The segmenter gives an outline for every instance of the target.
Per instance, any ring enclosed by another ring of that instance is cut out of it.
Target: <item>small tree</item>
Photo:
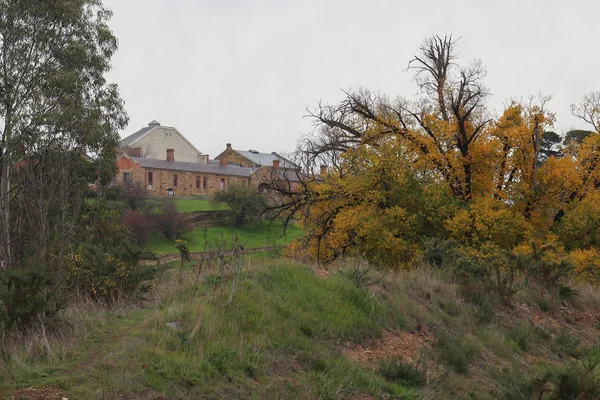
[[[239,184],[235,184],[222,191],[215,194],[214,199],[216,201],[226,203],[230,207],[232,212],[230,221],[232,225],[238,227],[251,224],[257,221],[260,216],[267,206],[267,201],[265,196],[256,189]]]
[[[143,207],[148,196],[147,195],[146,189],[143,184],[132,180],[125,183],[120,187],[120,197],[130,210],[139,210]]]

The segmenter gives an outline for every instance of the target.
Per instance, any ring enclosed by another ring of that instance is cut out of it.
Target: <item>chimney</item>
[[[327,165],[323,165],[325,164],[321,165],[320,166],[320,175],[325,175],[327,172]]]
[[[232,147],[231,143],[227,143],[226,146],[227,149],[231,149]]]
[[[167,149],[167,161],[169,162],[173,162],[175,161],[174,156],[174,149]]]
[[[131,157],[141,157],[141,148],[137,147],[138,148],[130,148],[126,150],[126,154]]]
[[[228,163],[227,161],[227,157],[226,156],[222,156],[224,157],[221,157],[219,161],[220,161],[220,164],[218,164],[222,167],[226,167]]]
[[[280,169],[280,160],[276,159],[274,160],[273,161],[273,169],[277,171]]]

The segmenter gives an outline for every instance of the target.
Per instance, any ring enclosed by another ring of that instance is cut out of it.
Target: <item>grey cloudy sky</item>
[[[175,126],[204,153],[215,157],[230,141],[236,149],[257,149],[265,152],[294,150],[298,138],[312,130],[312,121],[302,117],[321,100],[334,103],[342,98],[341,89],[364,87],[391,95],[413,96],[416,92],[411,72],[406,72],[407,64],[424,39],[435,33],[461,37],[458,47],[464,65],[474,58],[482,60],[489,72],[484,82],[493,95],[490,103],[499,113],[510,98],[525,98],[539,90],[554,97],[548,107],[558,115],[555,130],[559,132],[586,126],[570,115],[569,105],[579,101],[585,92],[600,90],[600,23],[600,2],[595,0],[543,1],[432,0],[426,1],[306,1],[105,0],[105,5],[114,11],[111,27],[121,43],[108,79],[118,83],[130,117],[130,125],[121,135],[131,134],[155,118],[164,125]]]

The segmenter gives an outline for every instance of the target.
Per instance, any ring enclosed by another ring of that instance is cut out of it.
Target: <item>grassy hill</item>
[[[204,266],[197,284],[195,264],[189,264],[181,277],[175,266],[167,266],[147,299],[136,305],[104,306],[78,299],[50,324],[40,324],[24,334],[5,337],[0,364],[0,394],[25,398],[36,392],[16,389],[45,387],[69,398],[136,399],[245,398],[302,399],[460,399],[597,398],[600,381],[600,292],[580,286],[578,295],[563,300],[537,291],[517,293],[510,306],[489,298],[468,299],[443,271],[423,268],[380,276],[376,274],[369,276],[378,283],[362,286],[356,263],[324,271],[280,258],[276,252]]]

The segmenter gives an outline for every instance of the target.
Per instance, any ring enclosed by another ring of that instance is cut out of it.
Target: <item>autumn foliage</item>
[[[435,37],[426,40],[410,64],[421,94],[412,100],[401,98],[394,100],[364,89],[345,93],[345,98],[337,105],[321,104],[312,114],[319,129],[302,143],[301,155],[309,166],[327,165],[327,172],[308,176],[290,202],[280,206],[300,218],[307,233],[304,242],[295,244],[313,259],[328,262],[344,255],[358,255],[383,266],[400,267],[421,259],[426,239],[451,240],[461,248],[480,252],[509,254],[508,263],[546,246],[552,246],[554,261],[561,262],[562,275],[573,273],[582,281],[599,284],[600,208],[600,134],[594,133],[580,139],[557,142],[553,131],[554,115],[547,108],[548,98],[541,95],[523,102],[513,101],[496,117],[486,104],[488,92],[481,82],[486,73],[480,62],[461,67],[456,64],[456,42],[450,37]],[[597,130],[600,118],[600,95],[589,94],[572,111]]]

